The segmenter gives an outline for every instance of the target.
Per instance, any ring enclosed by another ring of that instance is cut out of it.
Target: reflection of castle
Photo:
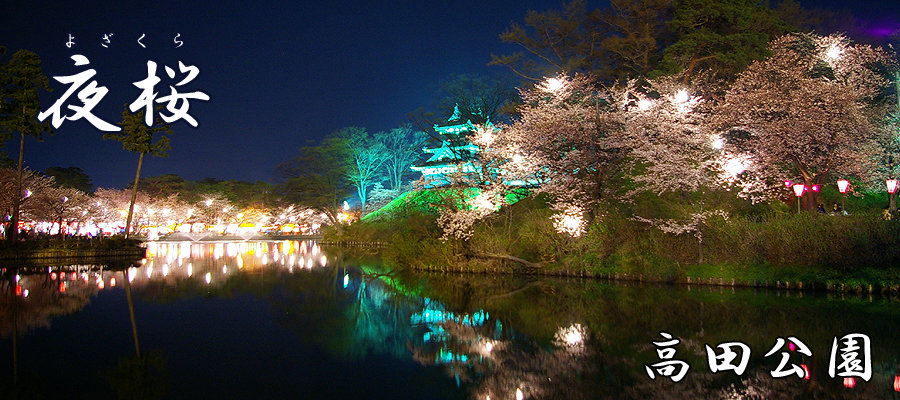
[[[423,308],[410,316],[410,322],[413,328],[423,329],[421,346],[414,346],[410,349],[413,353],[413,358],[423,365],[444,365],[459,387],[462,382],[472,382],[490,371],[491,352],[495,347],[502,346],[500,339],[503,328],[499,319],[490,324],[489,314],[482,309],[471,314],[459,315],[445,309],[444,304],[425,297]]]

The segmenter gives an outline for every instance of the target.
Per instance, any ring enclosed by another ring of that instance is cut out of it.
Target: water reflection
[[[31,331],[54,331],[53,320],[66,318],[65,335],[78,335],[81,330],[79,309],[115,300],[113,330],[120,339],[95,366],[109,385],[96,393],[134,397],[243,397],[260,395],[247,388],[262,387],[289,396],[303,393],[316,398],[442,398],[465,397],[481,399],[596,398],[889,398],[900,390],[900,338],[895,333],[900,323],[900,309],[892,299],[840,299],[817,295],[743,290],[617,285],[595,280],[541,279],[485,276],[388,273],[373,263],[349,261],[336,251],[324,252],[314,241],[200,243],[184,242],[148,244],[147,258],[132,265],[79,265],[3,270],[0,333],[11,341],[13,373],[18,372],[17,340]],[[856,332],[868,334],[872,341],[873,375],[869,382],[828,377],[828,353],[834,337]],[[778,359],[764,356],[778,337],[799,337],[811,349],[812,357],[790,356],[809,371],[810,379],[771,378]],[[654,344],[661,332],[669,332],[678,338],[677,357],[691,365],[685,381],[650,380],[644,366],[660,361]],[[709,372],[705,347],[740,340],[752,349],[749,366],[743,374]],[[191,386],[233,371],[243,371],[204,393]],[[349,374],[368,384],[335,385],[332,378]],[[91,358],[96,351],[73,343],[71,351]],[[62,338],[39,334],[50,339],[31,346],[49,346]],[[180,376],[201,374],[197,381],[178,381]],[[207,317],[220,312],[225,319]],[[356,392],[360,387],[381,389]]]

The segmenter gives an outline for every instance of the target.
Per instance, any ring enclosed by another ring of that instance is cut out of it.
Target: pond
[[[127,264],[49,266],[25,269],[4,265],[0,296],[0,398],[268,398],[365,399],[724,398],[900,398],[900,301],[895,298],[740,288],[627,284],[598,280],[451,274],[389,273],[374,259],[343,256],[342,251],[307,241],[250,242],[150,243],[146,260]]]

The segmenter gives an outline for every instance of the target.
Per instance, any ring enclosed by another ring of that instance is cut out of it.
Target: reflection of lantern
[[[843,194],[847,192],[849,185],[849,181],[844,179],[841,179],[837,181],[837,185],[839,190],[839,192]]]
[[[893,386],[894,391],[899,392],[900,392],[900,375],[896,375],[894,379]]]
[[[843,383],[844,387],[852,389],[856,385],[855,378],[851,377],[847,377],[843,379]]]
[[[801,366],[804,372],[804,379],[806,380],[810,380],[810,373],[807,365],[805,364],[801,364]]]

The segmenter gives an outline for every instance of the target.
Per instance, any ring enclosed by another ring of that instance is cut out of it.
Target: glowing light
[[[345,275],[343,278],[343,287],[346,288],[349,284],[349,274],[345,274]]]
[[[586,224],[583,216],[583,212],[581,208],[576,206],[567,206],[566,208],[551,217],[554,221],[554,226],[557,232],[567,234],[573,237],[578,237],[584,233]]]
[[[324,254],[320,259],[320,265],[324,267],[327,263],[327,258]]]
[[[211,282],[211,273],[209,272],[208,271],[205,275],[205,282],[208,284],[212,283]]]
[[[487,341],[484,345],[484,350],[486,353],[490,353],[491,352],[493,348],[493,344],[491,341]]]
[[[801,364],[801,368],[803,369],[804,373],[804,378],[805,380],[809,380],[811,379],[810,375],[809,370],[806,364]]]
[[[523,156],[519,154],[515,154],[513,157],[513,162],[520,164],[524,161],[524,157]]]
[[[351,208],[346,200],[343,202],[343,210],[347,211],[348,210]]]
[[[900,375],[897,375],[894,377],[893,386],[894,391],[899,392],[900,392]]]
[[[585,333],[585,328],[580,324],[576,323],[566,328],[559,328],[555,335],[555,338],[558,343],[570,347],[578,347],[583,344]]]
[[[685,89],[681,89],[675,93],[674,100],[676,103],[681,104],[686,102],[690,99],[690,95],[688,91]]]
[[[849,187],[849,181],[844,179],[841,179],[837,181],[837,185],[840,193],[844,194],[845,193],[846,193]]]
[[[897,189],[898,181],[897,179],[890,179],[885,181],[888,193],[893,194],[895,193]]]
[[[716,136],[716,137],[712,142],[711,144],[712,148],[717,149],[715,150],[720,150],[724,148],[725,142],[724,138],[720,137],[721,136]]]
[[[30,292],[28,291],[30,290],[26,289],[23,292],[23,298],[27,298],[28,297]],[[102,287],[101,288],[102,290]]]
[[[470,200],[472,206],[476,209],[480,211],[496,211],[500,207],[493,202],[493,196],[489,193],[482,193]]]
[[[843,386],[849,389],[851,389],[855,387],[856,383],[855,378],[851,377],[847,377],[843,379]]]
[[[163,268],[162,269],[162,273],[163,277],[166,277],[168,275],[169,271],[169,269],[168,264],[164,264]]]
[[[225,274],[227,273],[227,265],[223,265],[222,271],[224,275]]]
[[[515,397],[516,395],[516,400],[522,400],[524,399],[524,395],[521,389],[520,388],[516,388],[516,392]]]
[[[652,100],[644,98],[643,98],[638,101],[638,108],[642,111],[646,111],[653,107],[654,104]]]
[[[748,168],[749,160],[741,157],[734,157],[725,162],[725,164],[723,168],[726,175],[730,178],[736,177],[742,173]]]
[[[792,187],[796,197],[801,197],[806,189],[804,185],[800,184],[796,184]]]
[[[819,187],[818,185],[814,185],[813,184],[812,189],[814,192],[818,192],[819,191]]]
[[[479,145],[486,146],[490,146],[494,141],[494,136],[492,132],[492,129],[483,127],[478,129],[477,134],[475,138],[475,143]]]
[[[306,267],[310,269],[313,267],[313,262],[312,258],[309,258],[307,261]]]
[[[19,274],[16,274],[15,277],[15,281],[17,284],[20,280],[21,279]]]
[[[553,93],[558,91],[564,87],[566,82],[563,78],[557,78],[549,78],[544,81],[540,86],[542,90]]]
[[[211,206],[213,202],[211,199],[206,199],[208,200],[204,200],[206,201],[204,202],[207,207]]]
[[[114,277],[110,279],[110,284],[109,282],[110,287],[115,287],[117,282],[115,277],[114,279]]]
[[[826,52],[826,56],[828,59],[835,60],[841,57],[843,50],[840,46],[836,44],[832,44],[827,50]]]
[[[25,196],[25,198],[31,197],[32,193],[30,190],[26,189]]]
[[[189,263],[188,267],[187,265],[187,276],[190,277],[192,276],[192,263]]]

